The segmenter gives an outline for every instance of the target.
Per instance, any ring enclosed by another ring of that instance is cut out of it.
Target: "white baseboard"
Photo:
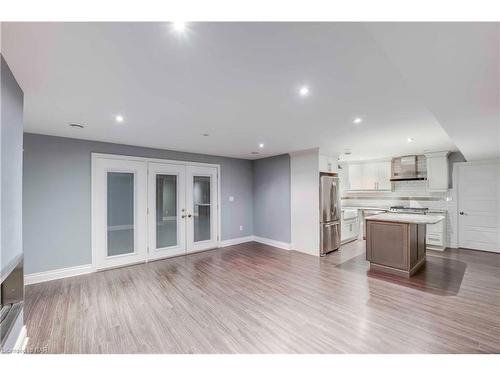
[[[225,247],[239,244],[253,241],[253,236],[247,236],[245,237],[241,237],[227,240],[221,241],[220,240],[219,247]]]
[[[90,264],[84,265],[65,268],[42,272],[30,274],[25,275],[24,279],[25,285],[35,284],[38,283],[80,275],[91,273],[95,271],[94,267]]]
[[[279,248],[286,250],[291,250],[291,244],[262,237],[257,236],[253,236],[253,241],[265,244],[271,246]]]
[[[29,338],[27,337],[27,333],[26,326],[23,326],[16,341],[15,345],[13,349],[13,353],[19,354],[23,354],[26,349],[28,342]]]

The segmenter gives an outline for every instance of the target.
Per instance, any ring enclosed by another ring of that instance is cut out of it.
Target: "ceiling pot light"
[[[259,148],[263,148],[264,146],[263,142],[262,144],[261,142],[259,145]]]
[[[124,121],[124,117],[121,115],[116,115],[115,117],[115,121],[119,123],[122,123]]]
[[[173,30],[179,33],[182,33],[186,31],[186,26],[187,28],[186,22],[176,21],[178,22],[173,22],[172,25]]]
[[[410,137],[408,137],[407,140],[408,144],[409,143],[413,142],[414,139]]]
[[[363,119],[359,117],[355,117],[357,118],[354,118],[353,122],[354,124],[358,124],[362,123]]]
[[[299,90],[299,92],[300,96],[305,97],[309,95],[310,91],[308,87],[306,86],[302,86]]]

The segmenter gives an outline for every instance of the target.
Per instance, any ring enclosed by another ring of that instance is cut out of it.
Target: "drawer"
[[[426,239],[427,244],[440,245],[444,244],[443,243],[443,239],[441,235],[427,234]]]

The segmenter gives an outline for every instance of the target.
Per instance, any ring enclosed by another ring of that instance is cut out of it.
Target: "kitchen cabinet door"
[[[358,190],[362,190],[364,189],[363,182],[363,168],[362,164],[349,164],[348,167],[349,189],[349,190],[353,191]]]
[[[364,163],[366,164],[362,164],[362,182],[363,190],[377,190],[378,172],[378,167],[377,163]]]
[[[436,153],[434,154],[426,154],[427,164],[427,171],[428,189],[431,191],[448,191],[448,164],[447,153]]]
[[[390,180],[391,176],[391,162],[389,161],[386,161],[382,162],[378,162],[377,165],[378,178],[377,185],[377,190],[392,190],[392,185]]]

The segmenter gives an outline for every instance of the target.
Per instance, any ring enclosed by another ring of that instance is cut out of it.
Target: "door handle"
[[[193,216],[190,214],[187,215],[189,219],[190,218]]]
[[[464,215],[464,212],[462,211],[458,214],[463,215]]]

